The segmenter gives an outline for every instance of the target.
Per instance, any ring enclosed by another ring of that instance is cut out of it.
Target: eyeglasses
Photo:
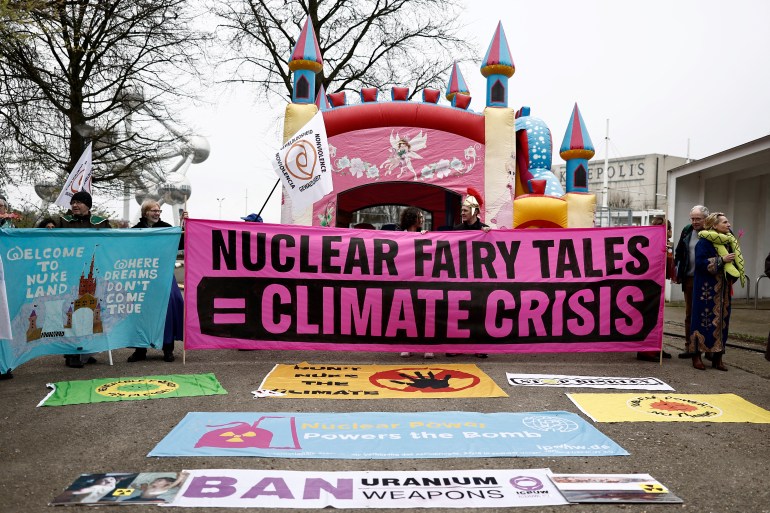
[[[152,209],[150,210],[149,211],[149,212],[154,213],[162,213],[162,210],[158,209]]]

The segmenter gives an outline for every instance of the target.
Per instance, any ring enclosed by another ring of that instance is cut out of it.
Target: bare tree
[[[631,204],[631,196],[629,191],[616,190],[611,192],[608,201],[609,206],[616,209],[623,209],[630,208]]]
[[[113,189],[144,171],[152,170],[179,135],[161,129],[135,130],[145,122],[157,117],[168,123],[174,116],[164,107],[180,97],[187,81],[195,76],[196,64],[207,36],[191,29],[193,15],[183,0],[9,0],[0,8],[0,158],[0,176],[6,180],[18,179],[27,182],[43,180],[47,172],[51,179],[61,181],[74,166],[89,141],[94,143],[94,181],[104,189]]]
[[[324,68],[316,82],[317,90],[322,84],[327,91],[353,90],[362,87],[376,87],[383,91],[394,85],[409,86],[413,96],[426,87],[442,85],[454,60],[460,61],[475,56],[475,50],[459,36],[460,3],[456,0],[229,0],[218,3],[217,13],[223,20],[222,30],[230,45],[224,62],[233,65],[234,73],[225,80],[235,82],[251,82],[259,85],[259,91],[266,100],[273,94],[291,97],[293,86],[288,61],[306,18],[310,18],[324,61]]]

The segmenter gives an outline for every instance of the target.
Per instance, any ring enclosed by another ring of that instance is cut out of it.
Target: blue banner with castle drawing
[[[0,229],[0,254],[3,264],[12,338],[0,339],[0,372],[4,372],[36,357],[52,354],[72,354],[93,353],[121,347],[161,347],[176,253],[181,231],[175,228],[105,230],[61,229]]]

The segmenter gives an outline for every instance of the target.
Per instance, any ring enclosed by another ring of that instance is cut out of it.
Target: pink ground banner
[[[621,351],[657,350],[661,347],[665,256],[665,230],[659,227],[466,231],[416,233],[230,222],[189,219],[186,225],[185,349],[255,348],[296,350],[481,352],[488,353]]]

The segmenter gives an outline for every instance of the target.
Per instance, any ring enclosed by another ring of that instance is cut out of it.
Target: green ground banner
[[[59,406],[76,404],[138,400],[226,394],[227,392],[220,384],[213,373],[204,374],[174,375],[165,375],[141,377],[127,377],[58,382],[46,384],[52,390],[37,406]]]

